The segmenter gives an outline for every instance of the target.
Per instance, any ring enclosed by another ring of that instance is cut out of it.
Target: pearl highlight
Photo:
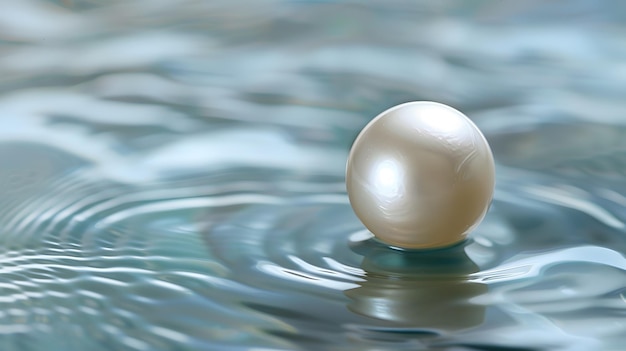
[[[460,112],[440,103],[422,101],[402,104],[386,110],[371,121],[356,138],[349,155],[346,171],[346,184],[350,202],[357,216],[378,239],[392,246],[414,249],[438,248],[452,245],[463,240],[483,220],[492,199],[495,182],[495,166],[491,150],[483,135],[473,122]]]

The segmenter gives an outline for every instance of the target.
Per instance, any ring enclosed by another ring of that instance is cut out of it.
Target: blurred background
[[[125,168],[111,167],[118,177],[147,177],[184,168],[202,171],[217,164],[257,162],[262,165],[321,171],[342,173],[345,154],[357,132],[368,120],[390,106],[411,100],[433,100],[455,106],[482,125],[497,119],[485,132],[504,124],[522,127],[531,123],[567,120],[623,124],[626,47],[623,24],[626,11],[620,1],[532,1],[521,4],[498,1],[424,1],[416,3],[408,1],[177,1],[22,1],[2,1],[0,32],[3,40],[1,60],[3,133],[15,138],[40,138],[39,133],[66,146],[71,140],[79,145],[69,149],[99,163],[132,163]],[[318,159],[314,151],[336,150]]]
[[[345,350],[420,349],[447,350],[620,350],[624,343],[626,300],[626,210],[626,2],[574,0],[567,1],[249,0],[4,0],[0,2],[0,336],[1,350]],[[462,110],[484,131],[498,162],[498,184],[493,208],[465,251],[454,255],[452,268],[424,270],[423,262],[447,263],[451,257],[399,258],[391,251],[352,239],[364,229],[350,210],[343,182],[347,153],[359,130],[378,113],[394,105],[413,100],[435,100]],[[447,276],[445,284],[431,274]]]

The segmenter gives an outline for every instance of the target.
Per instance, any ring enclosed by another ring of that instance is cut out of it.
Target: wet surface
[[[626,341],[626,148],[625,6],[617,3],[587,1],[515,4],[484,1],[463,5],[451,0],[419,5],[403,1],[260,1],[21,1],[0,1],[0,124],[0,350],[595,350],[618,351]],[[345,160],[354,137],[371,118],[392,105],[413,100],[434,100],[453,105],[473,119],[490,141],[497,163],[496,195],[490,211],[468,241],[448,250],[416,253],[393,250],[371,240],[349,206],[344,183]]]

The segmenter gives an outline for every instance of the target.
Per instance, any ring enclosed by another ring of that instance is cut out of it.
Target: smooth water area
[[[626,349],[626,201],[626,9],[621,2],[511,2],[309,1],[73,0],[62,1],[24,0],[1,2],[0,23],[0,350],[447,350],[585,350],[617,351]],[[435,100],[454,106],[472,118],[490,141],[497,161],[497,190],[490,212],[469,241],[450,249],[426,252],[401,252],[373,241],[350,209],[344,185],[345,160],[354,137],[371,118],[392,105],[413,100]]]

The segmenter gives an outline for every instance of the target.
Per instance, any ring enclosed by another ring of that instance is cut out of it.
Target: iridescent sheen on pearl
[[[405,248],[435,248],[449,246],[461,241],[479,224],[485,215],[492,199],[495,182],[495,169],[493,156],[485,137],[470,119],[460,112],[450,107],[439,103],[423,101],[405,103],[386,110],[375,118],[363,129],[354,142],[347,162],[346,183],[350,202],[356,214],[366,227],[380,240],[390,245]]]

